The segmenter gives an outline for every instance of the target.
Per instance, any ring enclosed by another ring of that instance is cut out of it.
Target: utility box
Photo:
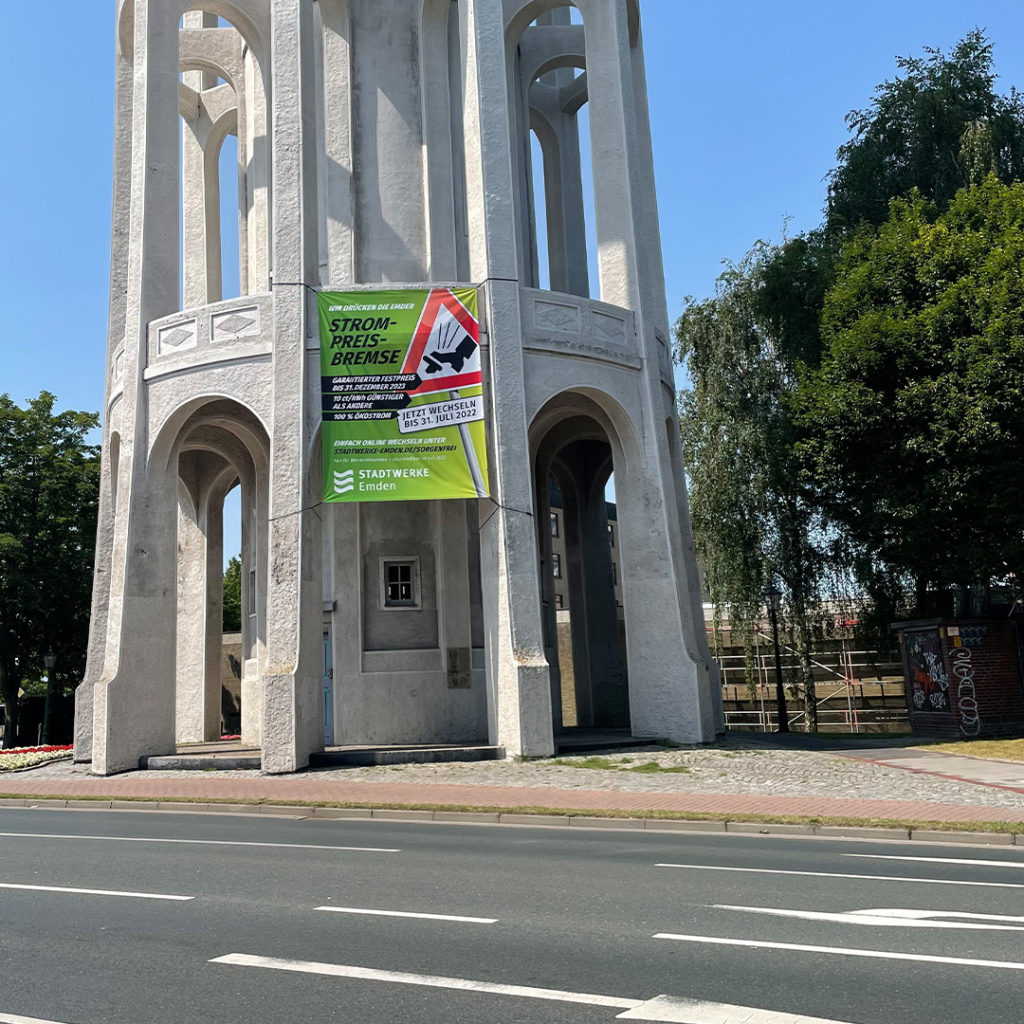
[[[952,738],[971,738],[1024,732],[1024,673],[1022,669],[1022,621],[1018,617],[994,619],[930,619],[893,623],[900,641],[910,722],[914,734]]]

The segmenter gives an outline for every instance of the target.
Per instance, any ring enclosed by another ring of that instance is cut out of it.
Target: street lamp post
[[[43,744],[50,744],[52,696],[53,688],[53,672],[57,659],[56,655],[51,647],[44,656],[44,664],[47,674],[47,682],[42,735]]]
[[[789,732],[788,714],[783,684],[777,614],[780,606],[782,594],[778,588],[773,586],[762,594],[767,603],[772,629],[775,655],[776,697],[778,725],[778,732]]]

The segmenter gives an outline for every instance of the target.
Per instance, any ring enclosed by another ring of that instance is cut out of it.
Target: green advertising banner
[[[318,293],[323,411],[323,500],[327,502],[387,501],[486,497],[488,493],[477,291],[469,288],[343,292]]]

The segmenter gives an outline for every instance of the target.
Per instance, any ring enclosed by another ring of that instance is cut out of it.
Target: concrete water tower
[[[720,691],[706,643],[678,440],[638,5],[627,0],[119,0],[117,18],[114,200],[102,490],[88,669],[77,696],[76,757],[108,775],[186,742],[218,738],[221,726],[221,607],[225,494],[241,488],[241,726],[243,743],[260,746],[266,772],[297,771],[327,742],[346,744],[491,742],[512,755],[549,755],[565,727],[620,728],[686,743],[709,742],[722,727]],[[317,291],[472,284],[478,288],[490,496],[471,500],[322,503]],[[612,565],[605,486],[613,472],[617,502]],[[231,243],[220,237],[225,205],[238,206]],[[587,105],[590,143],[581,153],[580,115]],[[552,525],[562,529],[555,566]],[[224,146],[238,161],[224,174]],[[597,245],[588,262],[588,226]]]

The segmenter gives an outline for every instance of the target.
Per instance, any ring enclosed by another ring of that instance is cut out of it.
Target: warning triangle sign
[[[481,371],[478,321],[450,289],[437,289],[432,291],[424,308],[402,370],[403,374],[417,374],[423,383],[412,394],[421,394],[445,390],[452,390],[481,383]]]

